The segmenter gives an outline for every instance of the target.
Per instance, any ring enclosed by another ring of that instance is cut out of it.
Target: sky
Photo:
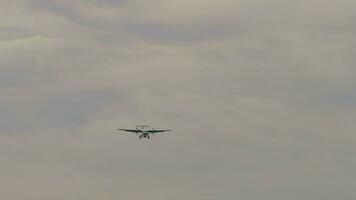
[[[177,200],[189,199],[200,200],[233,199],[254,200],[327,200],[356,198],[356,122],[356,38],[356,2],[349,0],[330,1],[316,0],[219,0],[0,0],[0,193],[4,200],[36,200],[40,199],[63,200],[112,200],[116,199]],[[146,124],[158,128],[175,130],[171,133],[156,136],[149,140],[140,140],[134,135],[119,133],[117,128],[132,128],[138,124]]]

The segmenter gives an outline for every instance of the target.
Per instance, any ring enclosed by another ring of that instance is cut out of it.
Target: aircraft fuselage
[[[150,137],[148,133],[146,132],[145,132],[141,133],[141,135],[139,137],[139,139],[145,138],[150,139]]]

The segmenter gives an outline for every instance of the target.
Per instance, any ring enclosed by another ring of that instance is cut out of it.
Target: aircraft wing
[[[146,132],[150,133],[151,134],[159,133],[164,132],[173,131],[171,130],[147,130]]]
[[[117,130],[129,132],[138,133],[142,132],[142,130],[132,129],[119,129]]]

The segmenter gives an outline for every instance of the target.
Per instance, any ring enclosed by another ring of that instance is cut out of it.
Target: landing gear
[[[150,139],[150,136],[147,134],[141,134],[139,137],[139,139],[145,138]]]

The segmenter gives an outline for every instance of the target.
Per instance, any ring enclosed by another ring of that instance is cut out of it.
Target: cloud
[[[87,122],[93,116],[97,115],[102,109],[107,107],[113,102],[119,102],[123,103],[123,98],[120,98],[120,94],[115,94],[115,92],[105,91],[78,91],[74,94],[62,94],[52,97],[45,99],[35,108],[34,112],[38,112],[40,116],[43,116],[43,123],[51,127],[58,128],[74,128],[82,124]]]
[[[69,1],[17,0],[5,1],[0,10],[0,161],[2,165],[0,191],[6,199],[128,199],[216,199],[220,198],[267,199],[319,199],[352,198],[355,179],[353,171],[356,162],[352,154],[355,144],[354,129],[355,108],[354,31],[353,19],[355,3],[347,0],[339,2],[309,1],[212,1],[162,0],[152,1]],[[149,141],[136,140],[135,136],[116,132],[116,128],[130,128],[139,123],[175,130],[172,134],[162,134]]]

